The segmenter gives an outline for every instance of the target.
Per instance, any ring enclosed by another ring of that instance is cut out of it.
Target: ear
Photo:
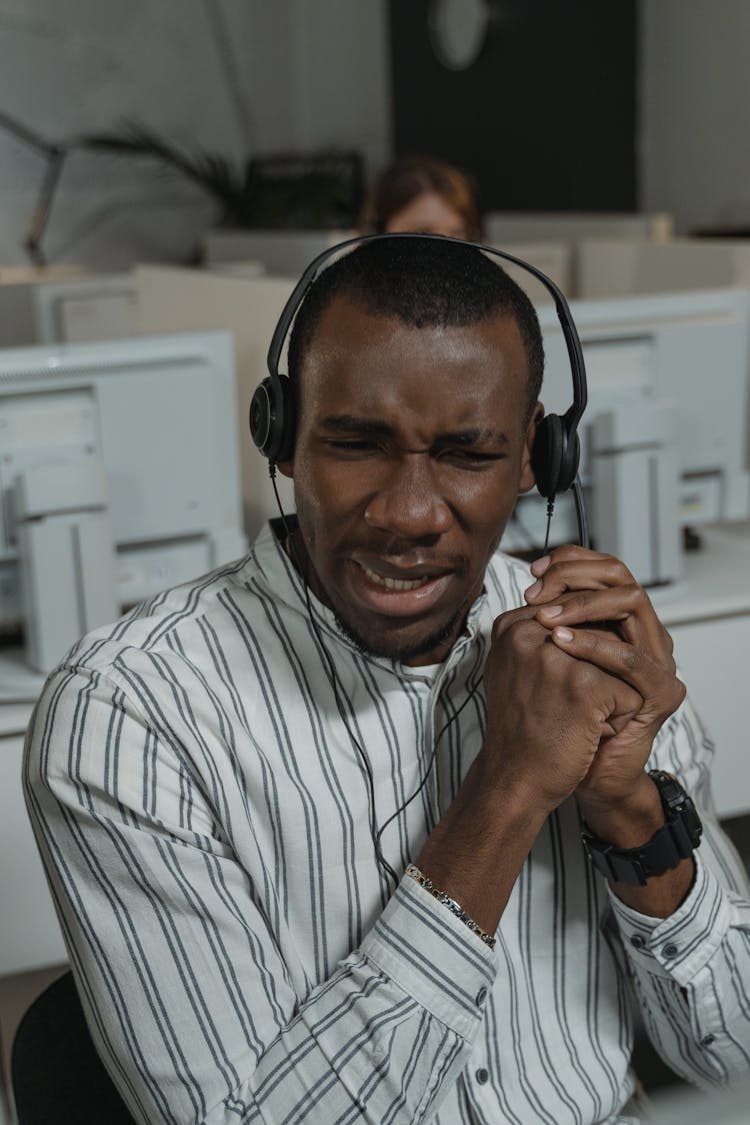
[[[532,466],[532,453],[538,425],[545,413],[543,403],[537,400],[525,437],[519,485],[519,493],[526,493],[535,487],[536,481]]]
[[[281,462],[277,462],[276,467],[281,474],[288,478],[293,478],[293,466],[294,464],[293,459]]]

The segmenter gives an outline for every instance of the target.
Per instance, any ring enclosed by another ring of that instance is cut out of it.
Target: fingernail
[[[571,642],[573,639],[573,633],[570,629],[563,627],[557,627],[553,632],[553,637],[557,640],[567,643]]]
[[[525,591],[524,595],[527,599],[536,597],[542,589],[542,585],[541,581],[537,581]]]
[[[551,560],[550,556],[544,556],[531,564],[530,570],[535,577],[541,577],[549,567]]]
[[[539,615],[551,618],[559,616],[563,611],[563,605],[553,605],[551,606],[543,606],[538,611]]]

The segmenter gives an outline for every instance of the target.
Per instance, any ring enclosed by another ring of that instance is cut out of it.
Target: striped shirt
[[[343,635],[329,610],[312,598],[313,630],[301,580],[268,527],[246,559],[157,597],[118,623],[84,637],[49,679],[30,726],[25,769],[27,800],[97,1049],[138,1121],[153,1123],[417,1123],[575,1123],[636,1121],[630,1058],[636,1005],[661,1053],[676,1071],[699,1084],[718,1085],[750,1071],[750,908],[739,864],[709,811],[708,770],[712,747],[687,703],[664,725],[650,764],[676,773],[694,797],[706,825],[694,886],[679,910],[665,921],[641,916],[617,901],[584,857],[575,803],[569,799],[547,820],[520,875],[491,950],[409,876],[393,891],[374,856],[371,786],[351,735],[366,749],[372,773],[375,821],[382,831],[382,853],[400,876],[446,809],[482,742],[486,717],[481,678],[494,617],[519,604],[530,577],[524,564],[496,554],[461,638],[441,666],[415,668],[363,654]]]

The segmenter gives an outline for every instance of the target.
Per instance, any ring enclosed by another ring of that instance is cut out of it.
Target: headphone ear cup
[[[531,463],[539,493],[546,499],[551,499],[560,491],[559,484],[561,464],[564,456],[565,430],[560,415],[547,414],[538,422],[531,455]]]
[[[571,488],[575,480],[578,468],[580,448],[577,432],[570,437],[565,419],[558,415],[550,414],[544,416],[538,424],[531,456],[531,461],[536,481],[537,489],[544,498],[550,499]]]
[[[558,481],[558,488],[560,492],[566,491],[572,487],[575,481],[578,470],[580,454],[580,444],[577,430],[570,434],[567,427],[563,421],[564,438],[565,437],[562,453]]]
[[[261,453],[274,463],[290,460],[293,454],[296,428],[296,408],[294,390],[290,379],[286,376],[272,375],[265,378],[256,389],[251,400],[249,415],[249,423],[252,440]]]

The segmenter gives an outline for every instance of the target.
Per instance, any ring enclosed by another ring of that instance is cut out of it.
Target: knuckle
[[[508,614],[504,614],[497,618],[494,623],[492,629],[492,638],[493,642],[499,641],[512,627],[513,623]]]
[[[515,623],[510,630],[510,638],[513,649],[520,653],[528,652],[538,647],[540,633],[540,629],[537,623],[532,620],[525,619]]]
[[[632,574],[624,563],[618,558],[611,555],[607,557],[607,563],[618,585],[629,586],[636,586],[635,580]]]
[[[532,616],[535,611],[530,607],[519,607],[516,609],[508,611],[498,616],[493,623],[492,632],[493,639],[498,638],[502,636],[520,622]]]
[[[553,562],[560,561],[564,561],[576,557],[576,554],[579,549],[572,545],[568,544],[564,544],[554,548],[553,550],[549,552],[549,556]]]
[[[631,581],[628,588],[629,600],[632,608],[637,611],[646,606],[651,606],[650,600],[644,588],[638,584]]]
[[[589,693],[597,686],[601,679],[601,673],[591,664],[584,661],[575,661],[572,668],[571,672],[576,688],[583,693]]]
[[[539,626],[528,614],[508,613],[495,620],[492,632],[492,646],[504,646],[519,654],[531,650],[537,642]]]

